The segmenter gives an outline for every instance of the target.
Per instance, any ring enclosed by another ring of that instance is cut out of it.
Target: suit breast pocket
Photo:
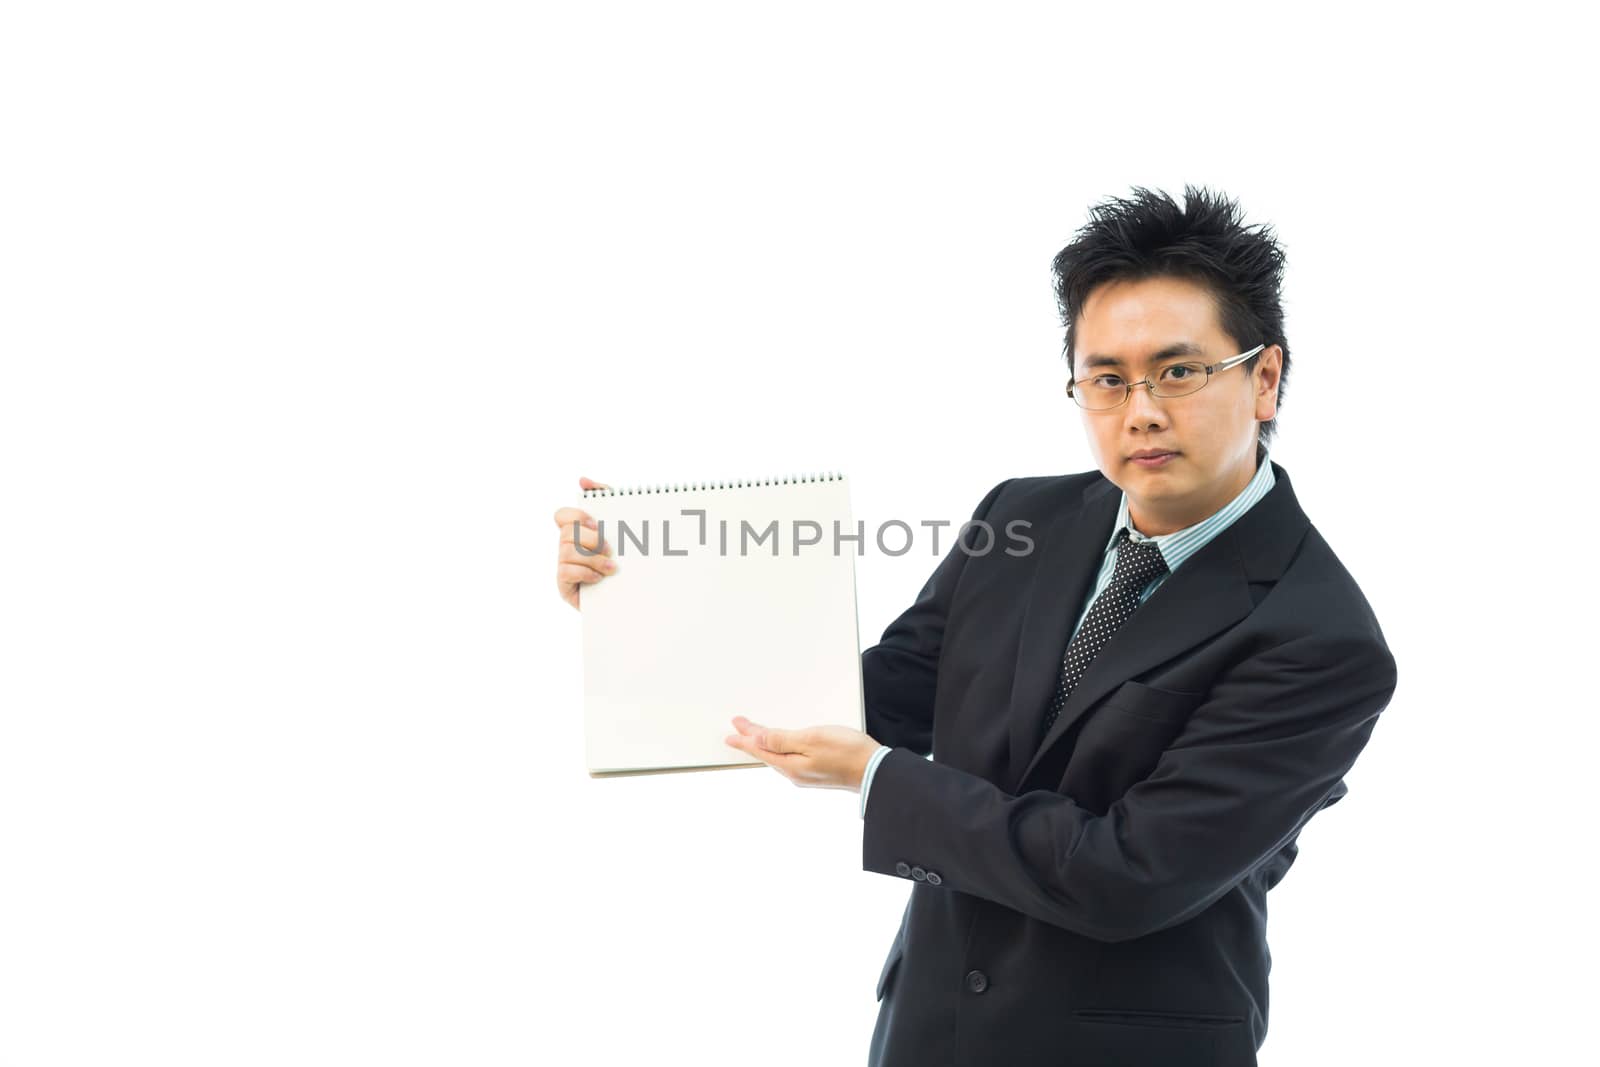
[[[1101,815],[1132,786],[1150,775],[1164,752],[1177,737],[1193,711],[1205,699],[1203,694],[1164,689],[1129,680],[1109,695],[1088,714],[1067,763],[1061,787],[1086,809]]]
[[[1105,698],[1103,709],[1115,715],[1162,726],[1181,726],[1206,694],[1161,688],[1130,680]]]

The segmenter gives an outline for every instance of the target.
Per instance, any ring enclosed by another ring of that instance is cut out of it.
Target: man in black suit
[[[739,717],[727,743],[765,761],[799,784],[863,791],[863,868],[912,881],[910,899],[878,980],[880,1007],[869,1056],[877,1067],[1253,1065],[1267,1029],[1266,895],[1294,862],[1298,832],[1315,813],[1345,796],[1344,779],[1396,687],[1396,666],[1364,595],[1298,505],[1286,471],[1266,456],[1289,363],[1279,295],[1284,258],[1269,228],[1244,226],[1231,200],[1187,187],[1184,205],[1145,189],[1101,205],[1055,261],[1071,386],[1099,470],[1075,475],[1013,478],[991,488],[916,600],[862,656],[867,733],[832,726],[776,731]],[[564,541],[559,581],[566,596],[605,568]]]

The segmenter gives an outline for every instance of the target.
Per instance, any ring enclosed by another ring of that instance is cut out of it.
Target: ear
[[[1260,354],[1252,375],[1252,379],[1255,398],[1255,420],[1261,423],[1275,417],[1283,354],[1281,346],[1275,344],[1267,347]]]

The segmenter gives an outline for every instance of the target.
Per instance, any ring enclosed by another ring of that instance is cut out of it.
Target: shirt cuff
[[[881,746],[870,758],[864,773],[861,787],[860,816],[864,820],[868,794],[874,773],[878,765],[891,749],[890,746]]]

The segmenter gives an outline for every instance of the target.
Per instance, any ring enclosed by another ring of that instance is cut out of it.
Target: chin
[[[1144,469],[1130,461],[1125,464],[1124,479],[1134,492],[1148,500],[1185,497],[1192,489],[1191,479],[1185,472],[1175,469],[1176,462],[1169,463],[1166,467],[1155,469]]]

